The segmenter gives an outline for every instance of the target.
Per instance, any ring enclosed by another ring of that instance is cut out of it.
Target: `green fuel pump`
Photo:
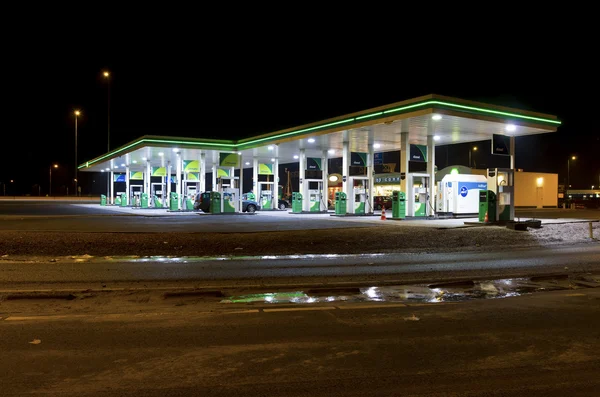
[[[140,204],[141,208],[146,209],[149,207],[149,197],[148,193],[143,192],[142,194],[141,192]]]
[[[405,193],[401,191],[392,191],[392,219],[405,219],[406,215],[406,202]]]
[[[122,207],[126,207],[127,205],[127,197],[126,193],[121,193],[120,195],[121,197],[120,202],[120,206]]]
[[[480,190],[479,197],[479,222],[485,222],[486,215],[487,213],[488,222],[496,222],[496,195],[493,191],[489,190]]]
[[[299,192],[292,192],[292,212],[295,213],[302,213],[302,194]]]
[[[347,211],[347,200],[346,193],[344,192],[336,192],[335,195],[335,214],[338,215],[345,215]]]
[[[170,192],[169,209],[171,211],[178,211],[179,209],[178,200],[179,200],[177,192]]]
[[[102,194],[101,196],[100,205],[102,206],[106,206],[107,202],[107,198],[106,195]]]

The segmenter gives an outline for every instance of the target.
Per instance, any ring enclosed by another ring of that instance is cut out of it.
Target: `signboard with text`
[[[492,143],[492,154],[497,155],[503,155],[510,156],[510,137],[505,135],[493,134]]]

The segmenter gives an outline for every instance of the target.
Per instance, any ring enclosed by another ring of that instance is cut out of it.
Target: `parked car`
[[[201,210],[204,212],[208,212],[210,199],[210,192],[206,192],[202,193],[198,193],[195,198],[194,207],[195,210]],[[242,212],[254,213],[256,211],[260,209],[260,205],[256,201],[250,200],[245,199],[245,196],[243,196],[242,205]]]
[[[388,196],[374,196],[374,206],[376,210],[379,210],[385,207],[385,209],[391,209],[392,207],[392,198]]]
[[[291,207],[291,203],[284,199],[279,199],[278,202],[278,209],[283,210],[284,210]],[[248,193],[244,193],[242,196],[242,199],[250,201],[255,202],[254,200],[248,200]],[[257,208],[260,209],[260,208],[261,207]]]

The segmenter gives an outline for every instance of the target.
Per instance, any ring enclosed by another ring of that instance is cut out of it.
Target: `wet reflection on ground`
[[[262,293],[229,297],[220,302],[225,303],[317,303],[343,301],[352,302],[386,302],[425,303],[455,302],[478,299],[492,299],[516,297],[521,295],[547,291],[571,289],[580,289],[600,287],[600,275],[588,275],[572,278],[566,275],[547,277],[518,278],[433,284],[401,285],[395,286],[373,286],[365,288],[345,288],[341,291],[331,288],[326,288],[304,291],[274,292]]]

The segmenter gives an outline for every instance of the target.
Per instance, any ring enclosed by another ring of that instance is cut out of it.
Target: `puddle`
[[[497,299],[515,297],[540,292],[558,290],[592,288],[600,286],[600,275],[589,275],[584,278],[572,279],[562,276],[555,278],[545,278],[541,281],[535,282],[528,278],[519,278],[488,280],[457,284],[448,283],[446,287],[429,286],[425,284],[389,286],[375,286],[358,289],[358,293],[336,293],[332,290],[330,295],[319,293],[309,293],[302,291],[265,293],[236,296],[221,300],[221,303],[318,303],[342,301],[349,302],[389,302],[422,303],[456,302],[481,299]]]

